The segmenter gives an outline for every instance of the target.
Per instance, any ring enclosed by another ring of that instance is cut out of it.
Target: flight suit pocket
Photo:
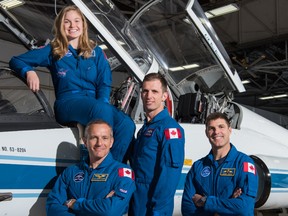
[[[166,155],[166,165],[172,167],[178,168],[183,166],[184,158],[184,152],[181,146],[178,142],[172,142],[174,143],[169,143],[168,151],[168,155]]]

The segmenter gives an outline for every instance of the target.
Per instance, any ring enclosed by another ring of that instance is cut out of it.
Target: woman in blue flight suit
[[[113,126],[115,134],[118,130],[126,132],[115,138],[115,146],[118,143],[123,146],[124,152],[128,145],[134,135],[135,127],[134,123],[130,117],[125,114],[120,112],[113,106],[109,104],[112,77],[109,65],[101,48],[88,38],[88,27],[86,19],[79,9],[75,6],[68,6],[63,8],[55,20],[53,28],[54,38],[50,44],[38,49],[31,50],[21,55],[12,57],[9,63],[11,69],[27,79],[27,83],[30,89],[34,91],[39,90],[40,82],[34,68],[39,66],[48,68],[51,74],[55,91],[56,99],[54,106],[55,116],[58,123],[65,125],[72,123],[78,123],[85,125],[93,119],[103,119]],[[114,125],[122,126],[120,128]]]

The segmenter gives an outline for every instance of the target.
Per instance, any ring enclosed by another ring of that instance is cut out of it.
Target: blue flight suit
[[[89,163],[84,161],[81,163],[66,168],[58,178],[53,188],[47,197],[46,208],[47,216],[79,216],[83,215],[87,216],[91,215],[96,216],[119,216],[124,214],[127,212],[130,198],[135,189],[135,183],[133,179],[134,177],[132,170],[126,165],[114,160],[110,152],[107,156],[97,168],[93,169],[89,167]],[[72,198],[78,200],[74,203],[73,210],[67,208],[64,204],[64,202]],[[105,197],[113,190],[115,193],[110,199]]]
[[[12,57],[9,63],[11,69],[26,79],[26,75],[27,71],[34,70],[34,68],[39,66],[48,68],[51,74],[56,96],[56,100],[54,106],[55,117],[58,123],[65,125],[72,123],[79,123],[85,126],[92,120],[101,119],[107,122],[112,126],[114,133],[114,146],[111,151],[115,159],[122,161],[130,143],[134,137],[135,125],[132,119],[127,115],[113,106],[109,104],[111,84],[112,77],[110,67],[100,47],[96,46],[90,59],[82,56],[78,56],[77,51],[70,44],[68,51],[65,56],[58,60],[53,58],[51,45],[50,44],[38,49],[31,50],[21,55]]]
[[[90,120],[100,116],[111,125],[113,126],[113,122],[111,106],[108,104],[110,96],[110,88],[112,77],[109,65],[100,47],[95,48],[91,57],[87,58],[78,55],[77,51],[69,44],[69,49],[65,56],[58,60],[53,57],[51,44],[49,44],[41,48],[31,50],[21,55],[12,57],[9,63],[11,69],[26,79],[26,75],[27,71],[34,70],[34,67],[47,67],[51,74],[55,92],[56,100],[54,106],[56,120],[61,124],[66,125],[67,123],[76,122],[86,125]]]
[[[182,200],[182,207],[181,207],[183,216],[201,215],[202,216],[212,216],[216,213],[222,216],[229,215],[229,216],[233,215],[254,216],[255,197],[257,196],[258,184],[258,176],[256,172],[253,160],[248,156],[240,152],[231,144],[231,148],[225,160],[220,164],[213,159],[212,151],[205,157],[195,162],[188,173],[186,179]],[[196,193],[198,194],[205,195],[207,199],[204,207],[197,208],[193,203],[192,198]],[[232,198],[233,192],[238,188],[242,188],[242,194],[236,198]],[[250,169],[247,170],[247,165],[250,165]]]
[[[115,129],[113,134],[114,138],[114,142],[112,147],[110,151],[112,154],[114,159],[118,161],[126,163],[128,159],[128,155],[129,148],[132,144],[135,139],[134,134],[135,134],[136,126],[134,122],[131,117],[126,114],[122,111],[113,106],[113,110],[112,108],[113,113],[114,127]]]
[[[132,196],[129,209],[129,216],[159,215],[172,215],[174,207],[174,196],[181,174],[182,167],[184,162],[184,145],[185,141],[183,128],[170,116],[166,108],[159,113],[148,123],[146,118],[143,126],[138,133],[133,149],[131,161],[131,165],[135,173],[136,190]]]

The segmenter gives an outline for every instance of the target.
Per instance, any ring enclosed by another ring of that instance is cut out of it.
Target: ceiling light
[[[174,71],[186,70],[189,69],[199,67],[199,65],[197,64],[191,64],[189,65],[185,65],[177,67],[169,68],[169,70]]]
[[[25,2],[22,0],[4,0],[0,1],[0,6],[5,9],[10,9],[24,4]]]
[[[288,94],[279,94],[281,95],[276,95],[261,97],[258,98],[261,100],[266,100],[275,99],[279,98],[288,97]]]
[[[242,84],[247,84],[251,82],[250,80],[244,80],[243,79]]]
[[[191,65],[186,65],[182,67],[185,69],[189,69],[199,67],[199,65],[197,64],[189,64]]]
[[[239,11],[239,8],[237,4],[231,4],[224,6],[210,10],[205,12],[205,16],[206,15],[208,19],[213,18],[219,16],[220,16],[234,12]]]

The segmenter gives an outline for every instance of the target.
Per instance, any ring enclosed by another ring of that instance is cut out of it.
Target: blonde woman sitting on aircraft
[[[116,139],[115,148],[111,150],[117,160],[122,161],[130,142],[134,136],[135,127],[134,123],[130,117],[109,104],[111,80],[111,70],[104,54],[100,47],[88,37],[88,24],[82,12],[75,6],[68,6],[63,8],[56,18],[54,23],[53,32],[55,36],[51,43],[43,47],[29,51],[21,55],[13,57],[10,62],[10,68],[28,80],[26,81],[30,89],[34,91],[38,91],[40,87],[40,82],[38,76],[34,70],[34,67],[47,67],[50,71],[52,78],[55,91],[56,99],[54,106],[56,121],[63,125],[74,123],[79,123],[85,126],[90,121],[96,119],[103,119],[113,126],[115,141]]]

